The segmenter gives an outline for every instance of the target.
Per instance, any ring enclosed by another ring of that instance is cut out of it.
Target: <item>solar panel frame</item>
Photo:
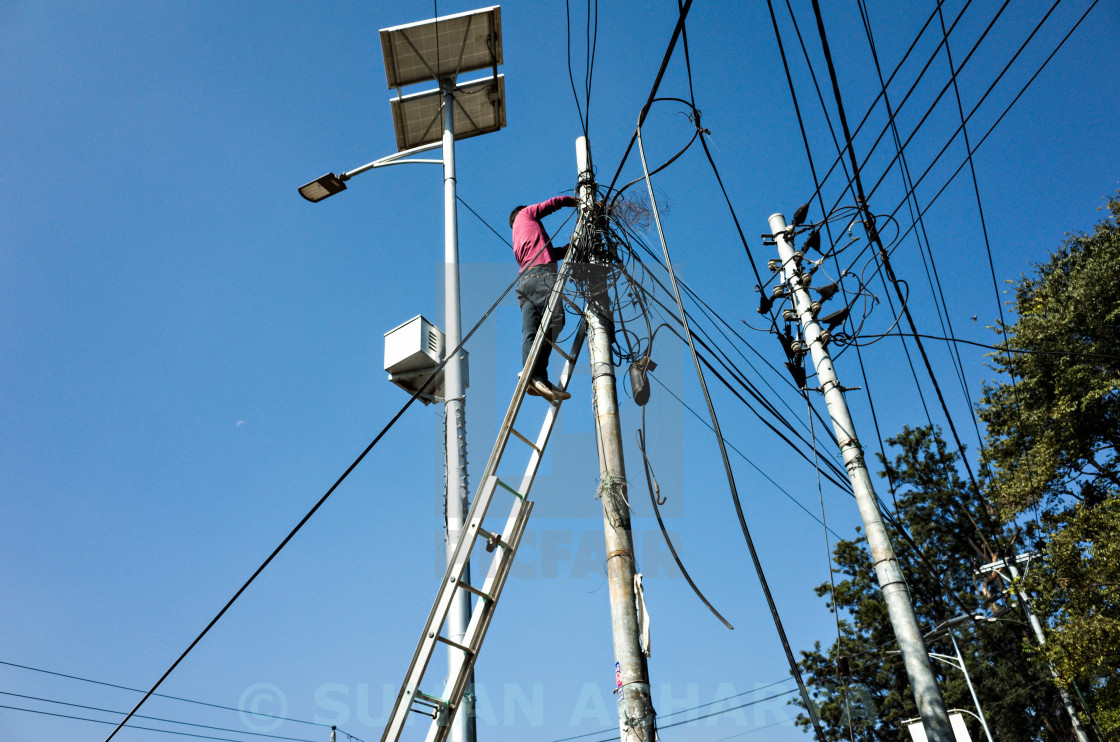
[[[502,62],[500,5],[379,30],[385,66],[387,87],[393,89],[428,81],[435,81],[467,72],[494,67]]]
[[[490,77],[470,81],[455,87],[454,138],[459,140],[497,131],[506,126],[504,75],[498,75],[497,79]],[[442,93],[437,89],[412,94],[390,100],[398,152],[439,141],[442,137]]]

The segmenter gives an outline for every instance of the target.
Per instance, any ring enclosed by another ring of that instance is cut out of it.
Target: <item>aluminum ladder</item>
[[[558,273],[552,294],[491,454],[465,521],[381,740],[385,742],[397,742],[411,711],[432,717],[426,742],[440,742],[446,738],[466,690],[466,686],[525,529],[533,505],[528,495],[559,412],[560,401],[551,401],[535,442],[513,427],[527,393],[529,372],[544,342],[550,342],[542,330],[550,327],[555,312],[562,311],[563,289],[572,270],[566,260]],[[457,590],[465,590],[477,598],[462,643],[446,638],[442,632]],[[444,688],[438,695],[421,690],[421,683],[437,645],[442,643],[459,650],[451,664]],[[512,437],[528,448],[529,456],[524,475],[516,487],[498,478],[496,473]],[[560,389],[567,389],[586,336],[586,324],[582,317],[568,353],[552,345],[565,361],[558,383]],[[479,541],[492,556],[481,587],[464,584],[463,577],[472,554]],[[511,495],[512,504],[500,533],[483,527],[493,496],[500,489]]]

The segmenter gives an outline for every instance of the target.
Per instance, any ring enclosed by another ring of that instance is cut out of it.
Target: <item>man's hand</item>
[[[580,204],[580,200],[576,197],[570,196],[565,198],[563,204],[564,206],[573,207],[578,207]]]

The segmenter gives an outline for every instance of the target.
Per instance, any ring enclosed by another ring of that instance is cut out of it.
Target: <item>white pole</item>
[[[922,722],[929,742],[954,742],[955,738],[940,691],[936,683],[927,652],[898,562],[887,535],[859,441],[827,348],[820,338],[822,331],[811,307],[811,299],[802,278],[798,259],[786,233],[786,222],[783,214],[777,213],[769,217],[770,229],[775,238],[786,279],[790,287],[794,309],[803,327],[804,339],[810,350],[819,382],[841,451],[862,519],[871,556]]]
[[[965,664],[964,659],[954,635],[951,627],[947,627],[947,632],[957,656],[957,660],[961,669],[977,710],[977,715],[982,727],[988,742],[994,742],[978,697]]]
[[[1016,586],[1015,590],[1021,602],[1039,646],[1045,646],[1045,637],[1040,621],[1031,608],[1025,592],[1018,586],[1019,572],[1013,560],[1007,559],[1005,563]],[[1080,721],[1070,695],[1068,691],[1061,682],[1058,674],[1052,664],[1049,665],[1052,676],[1055,680],[1063,705],[1070,718],[1073,730],[1079,742],[1091,742]]]
[[[463,384],[463,358],[460,352],[446,364],[444,372],[446,481],[445,499],[447,539],[446,544],[447,559],[451,560],[463,523],[468,499],[465,442],[465,392]],[[449,352],[461,343],[461,318],[457,226],[457,206],[454,140],[454,79],[440,81],[443,97],[443,138],[445,237],[444,283],[445,295],[445,351]],[[456,713],[449,738],[453,742],[475,742],[475,729],[472,676],[460,708],[461,713]],[[461,644],[471,617],[469,592],[462,590],[457,592],[447,619],[447,637]],[[462,653],[460,649],[448,646],[448,665],[452,667]],[[463,581],[469,583],[469,565]]]

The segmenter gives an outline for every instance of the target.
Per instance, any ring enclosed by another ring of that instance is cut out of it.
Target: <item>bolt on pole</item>
[[[803,328],[805,343],[809,348],[818,379],[857,501],[874,567],[922,722],[929,742],[955,742],[942,696],[936,682],[927,652],[898,562],[888,537],[854,426],[819,325],[800,268],[800,257],[790,243],[784,214],[776,213],[769,218],[769,225],[779,251],[784,275],[789,285],[793,307]]]
[[[606,283],[611,266],[593,260],[582,277],[588,287],[588,300],[585,313],[592,380],[592,394],[600,463],[600,497],[603,508],[613,645],[616,662],[616,685],[621,742],[654,742],[655,734],[647,665],[640,644],[634,586],[636,570],[630,522],[614,366],[611,349],[614,325]],[[572,238],[573,246],[584,240],[599,240],[594,224],[586,222],[595,212],[596,193],[587,139],[581,136],[576,143],[579,176],[580,218]]]

